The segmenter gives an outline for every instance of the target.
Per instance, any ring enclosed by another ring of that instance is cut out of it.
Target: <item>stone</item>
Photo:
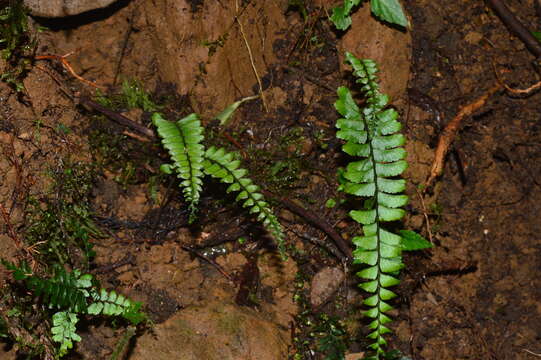
[[[380,70],[379,77],[382,91],[391,97],[391,101],[396,100],[405,94],[410,74],[411,58],[411,28],[406,31],[399,31],[377,20],[370,12],[370,7],[367,3],[352,14],[352,25],[339,42],[340,53],[342,60],[345,52],[349,52],[361,59],[369,58],[377,62]],[[350,66],[345,64],[341,61],[342,70],[351,71]]]
[[[187,308],[180,311],[165,322],[154,327],[152,332],[139,337],[130,360],[168,360],[172,359],[195,360],[267,360],[286,359],[288,354],[287,331],[280,329],[278,325],[265,319],[253,309],[217,302],[212,302],[206,305]]]
[[[25,6],[29,8],[32,15],[42,17],[62,17],[76,15],[88,11],[106,7],[117,0],[24,0]]]
[[[254,1],[249,4],[238,18],[243,27],[244,37],[235,19],[237,11],[234,1],[203,1],[200,7],[191,7],[192,0],[156,0],[140,2],[147,20],[147,24],[155,29],[152,39],[161,80],[175,84],[179,93],[184,94],[189,93],[191,99],[198,99],[193,105],[195,111],[203,116],[213,116],[241,97],[258,94],[258,85],[252,66],[252,61],[260,77],[264,78],[269,71],[268,65],[277,61],[273,48],[274,41],[284,37],[279,31],[286,31],[289,27],[283,14],[285,1]],[[265,92],[270,110],[282,106],[284,96],[269,89]],[[245,43],[250,45],[252,57],[251,59]]]
[[[311,285],[310,300],[312,307],[318,307],[326,303],[334,294],[345,279],[345,275],[341,269],[334,267],[325,267],[316,274],[312,280]]]

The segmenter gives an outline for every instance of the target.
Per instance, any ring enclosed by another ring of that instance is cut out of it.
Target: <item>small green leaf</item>
[[[403,251],[410,251],[421,250],[426,249],[434,247],[429,241],[416,232],[408,230],[400,230],[399,233],[402,237],[402,241],[401,243]]]
[[[406,195],[392,195],[384,193],[379,193],[377,197],[378,203],[378,204],[391,208],[398,208],[404,206],[408,203],[408,196]]]
[[[363,301],[363,304],[368,306],[373,307],[377,305],[379,300],[379,296],[378,295],[374,295],[369,297]]]
[[[325,207],[331,209],[329,208],[334,208],[336,205],[336,200],[332,198],[331,198],[327,200],[325,204]]]
[[[389,287],[397,285],[401,282],[396,278],[392,276],[384,274],[381,274],[380,277],[380,285],[383,287]]]
[[[238,107],[244,102],[256,99],[260,97],[261,96],[258,95],[254,96],[246,97],[242,99],[231,104],[227,107],[214,118],[218,120],[220,121],[220,125],[223,126],[228,122]]]
[[[351,19],[350,14],[353,7],[358,5],[361,0],[345,0],[342,6],[337,7],[333,9],[333,14],[330,19],[334,24],[337,29],[342,30],[346,30],[351,24]]]
[[[371,9],[373,14],[382,20],[388,22],[392,24],[396,24],[404,27],[408,27],[409,23],[400,4],[397,0],[371,0]]]

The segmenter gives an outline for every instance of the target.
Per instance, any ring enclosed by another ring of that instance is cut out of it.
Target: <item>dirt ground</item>
[[[188,225],[188,212],[174,178],[160,175],[159,166],[168,160],[156,139],[145,137],[99,114],[78,99],[95,96],[97,89],[73,78],[56,60],[34,61],[25,78],[22,94],[0,82],[0,202],[3,206],[0,252],[3,259],[41,259],[41,243],[25,241],[34,228],[32,210],[60,202],[69,190],[65,175],[76,172],[89,178],[70,201],[88,202],[90,217],[103,235],[90,238],[97,256],[85,265],[79,249],[67,247],[65,267],[84,267],[106,286],[141,302],[155,325],[132,341],[124,359],[325,359],[320,340],[334,334],[346,346],[347,359],[360,359],[366,344],[366,322],[359,313],[364,294],[356,288],[355,267],[345,261],[336,244],[310,221],[287,208],[290,201],[325,219],[347,242],[361,230],[347,217],[347,206],[326,207],[328,199],[344,200],[344,195],[337,192],[336,170],[347,162],[334,135],[336,87],[354,84],[342,61],[346,49],[359,57],[374,57],[381,65],[382,86],[400,113],[408,143],[409,212],[404,225],[432,239],[434,249],[405,255],[406,268],[401,277],[389,344],[410,360],[499,360],[534,359],[541,356],[541,226],[541,185],[541,131],[539,106],[541,95],[513,96],[501,90],[490,97],[486,105],[464,121],[446,162],[444,174],[421,198],[420,187],[428,176],[440,132],[462,107],[486,93],[496,82],[496,72],[510,87],[525,88],[537,82],[539,76],[531,54],[482,1],[433,2],[418,0],[403,2],[412,24],[407,33],[392,29],[370,18],[367,5],[354,14],[352,28],[346,33],[334,31],[326,15],[334,5],[325,1],[300,1],[305,7],[288,6],[288,1],[125,0],[100,10],[64,19],[33,18],[33,23],[48,28],[38,35],[37,55],[74,53],[68,58],[76,73],[100,86],[102,95],[119,96],[123,80],[136,79],[171,121],[197,111],[207,129],[207,142],[239,151],[255,182],[274,195],[272,203],[287,233],[288,261],[281,261],[273,242],[249,214],[235,205],[219,183],[205,183],[198,221]],[[92,320],[79,329],[82,340],[66,359],[109,359],[124,331],[121,325]],[[507,2],[513,12],[532,30],[540,30],[533,0]],[[244,103],[226,125],[221,128],[212,117],[236,100],[258,94],[262,88],[264,97]],[[122,115],[151,130],[150,110],[115,108]],[[0,275],[4,293],[0,311],[6,313],[16,300],[10,297],[10,275],[4,270]],[[16,346],[8,341],[0,352],[0,359],[17,359]]]

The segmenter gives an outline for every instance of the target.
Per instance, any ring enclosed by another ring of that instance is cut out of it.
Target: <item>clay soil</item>
[[[28,244],[24,239],[32,227],[29,201],[43,205],[62,198],[56,176],[75,166],[91,166],[93,173],[84,200],[89,202],[92,221],[103,233],[91,239],[96,255],[89,264],[75,247],[66,256],[65,268],[81,267],[98,277],[102,285],[143,302],[154,328],[137,334],[124,355],[124,359],[288,359],[325,359],[316,339],[326,336],[310,326],[327,314],[343,327],[348,359],[361,359],[366,345],[366,320],[359,315],[364,294],[356,288],[355,267],[346,260],[335,242],[304,216],[286,207],[289,200],[330,224],[347,243],[361,230],[346,215],[351,206],[337,190],[336,170],[348,162],[334,136],[336,87],[355,85],[342,60],[345,49],[361,57],[375,57],[382,65],[383,90],[391,94],[408,140],[408,214],[404,226],[432,239],[434,249],[404,255],[406,269],[402,272],[388,347],[400,350],[406,360],[498,360],[535,359],[541,357],[541,185],[541,93],[521,97],[499,90],[479,111],[464,119],[445,164],[444,174],[421,195],[442,129],[462,108],[484,94],[497,82],[496,73],[512,88],[527,88],[540,78],[531,55],[482,1],[403,1],[412,25],[405,33],[371,20],[366,8],[359,10],[348,33],[336,32],[326,17],[333,5],[324,1],[296,1],[301,7],[288,6],[288,1],[207,1],[123,0],[108,8],[65,19],[33,19],[34,24],[48,27],[38,35],[37,55],[74,53],[68,59],[76,72],[101,87],[103,95],[119,96],[124,79],[137,79],[171,121],[196,111],[207,129],[207,143],[238,151],[255,182],[273,194],[271,202],[287,234],[288,261],[280,260],[275,244],[247,212],[238,207],[218,183],[206,182],[196,223],[189,224],[187,208],[174,178],[160,175],[159,166],[168,160],[158,141],[118,124],[78,101],[80,96],[94,97],[97,89],[73,78],[57,61],[34,61],[23,80],[25,90],[17,94],[8,84],[0,83],[0,202],[5,210],[0,219],[0,252],[5,260],[34,259],[34,268],[45,269],[42,244]],[[99,320],[81,320],[81,341],[65,359],[108,359],[124,333],[123,325]],[[533,0],[507,2],[515,14],[532,30],[540,30]],[[231,102],[260,93],[261,86],[264,97],[244,103],[224,127],[212,118]],[[116,112],[153,131],[149,110],[114,108]],[[2,319],[14,303],[10,274],[2,270]],[[8,340],[0,350],[0,359],[18,359],[16,344]],[[42,325],[33,327],[34,333],[46,338]],[[332,197],[339,205],[325,206]]]

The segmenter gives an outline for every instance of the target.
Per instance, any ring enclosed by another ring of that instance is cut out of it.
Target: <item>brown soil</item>
[[[236,1],[136,0],[118,2],[108,8],[66,19],[38,20],[50,29],[40,34],[37,55],[75,53],[68,58],[77,73],[103,87],[108,94],[119,94],[121,80],[138,78],[171,120],[198,111],[208,129],[208,142],[240,151],[257,184],[325,218],[348,241],[359,231],[343,207],[326,208],[328,198],[344,199],[336,190],[336,170],[346,162],[334,135],[336,87],[353,83],[341,61],[343,50],[381,62],[383,89],[392,95],[408,139],[410,198],[406,227],[431,237],[435,248],[406,256],[389,345],[414,360],[507,359],[535,359],[541,351],[541,252],[540,190],[541,164],[539,93],[528,97],[512,97],[502,91],[492,96],[487,105],[464,122],[446,162],[445,173],[421,200],[417,189],[427,179],[440,130],[461,108],[486,92],[495,82],[495,67],[510,86],[525,88],[538,80],[532,57],[518,39],[513,37],[483,2],[431,2],[420,0],[404,2],[413,26],[407,34],[387,27],[371,19],[366,6],[355,14],[352,29],[344,35],[333,30],[325,15],[332,5],[322,1],[307,1],[307,18],[287,6],[288,1]],[[355,268],[331,254],[340,252],[328,237],[278,202],[273,204],[286,230],[291,257],[283,263],[274,245],[253,218],[233,204],[217,183],[206,183],[197,223],[188,226],[187,208],[172,178],[156,177],[165,158],[157,141],[141,141],[141,137],[78,104],[75,94],[93,95],[94,89],[72,78],[56,61],[38,61],[24,79],[25,93],[19,94],[0,82],[0,202],[9,214],[9,227],[3,216],[0,249],[3,259],[36,259],[41,248],[24,243],[29,224],[29,199],[59,199],[50,174],[61,173],[76,163],[94,163],[97,172],[90,193],[93,220],[107,236],[91,240],[97,255],[89,268],[105,286],[142,302],[156,328],[137,337],[125,359],[217,359],[284,359],[297,353],[304,359],[323,359],[308,321],[318,321],[322,312],[342,319],[349,332],[349,358],[358,359],[365,346],[365,321],[358,313],[364,295],[356,289]],[[82,340],[67,359],[108,359],[124,330],[95,320],[80,328]],[[265,97],[243,104],[225,127],[220,129],[211,118],[231,102],[259,93],[261,85]],[[531,0],[511,8],[527,26],[539,23]],[[149,113],[134,109],[123,115],[151,129]],[[0,358],[16,359],[16,349],[7,343]],[[73,248],[67,266],[79,266],[81,256]],[[0,280],[7,295],[10,275],[2,270]],[[332,279],[342,279],[345,268],[348,280],[336,287]],[[6,313],[12,300],[2,300],[0,311]],[[239,7],[245,9],[236,21]]]

